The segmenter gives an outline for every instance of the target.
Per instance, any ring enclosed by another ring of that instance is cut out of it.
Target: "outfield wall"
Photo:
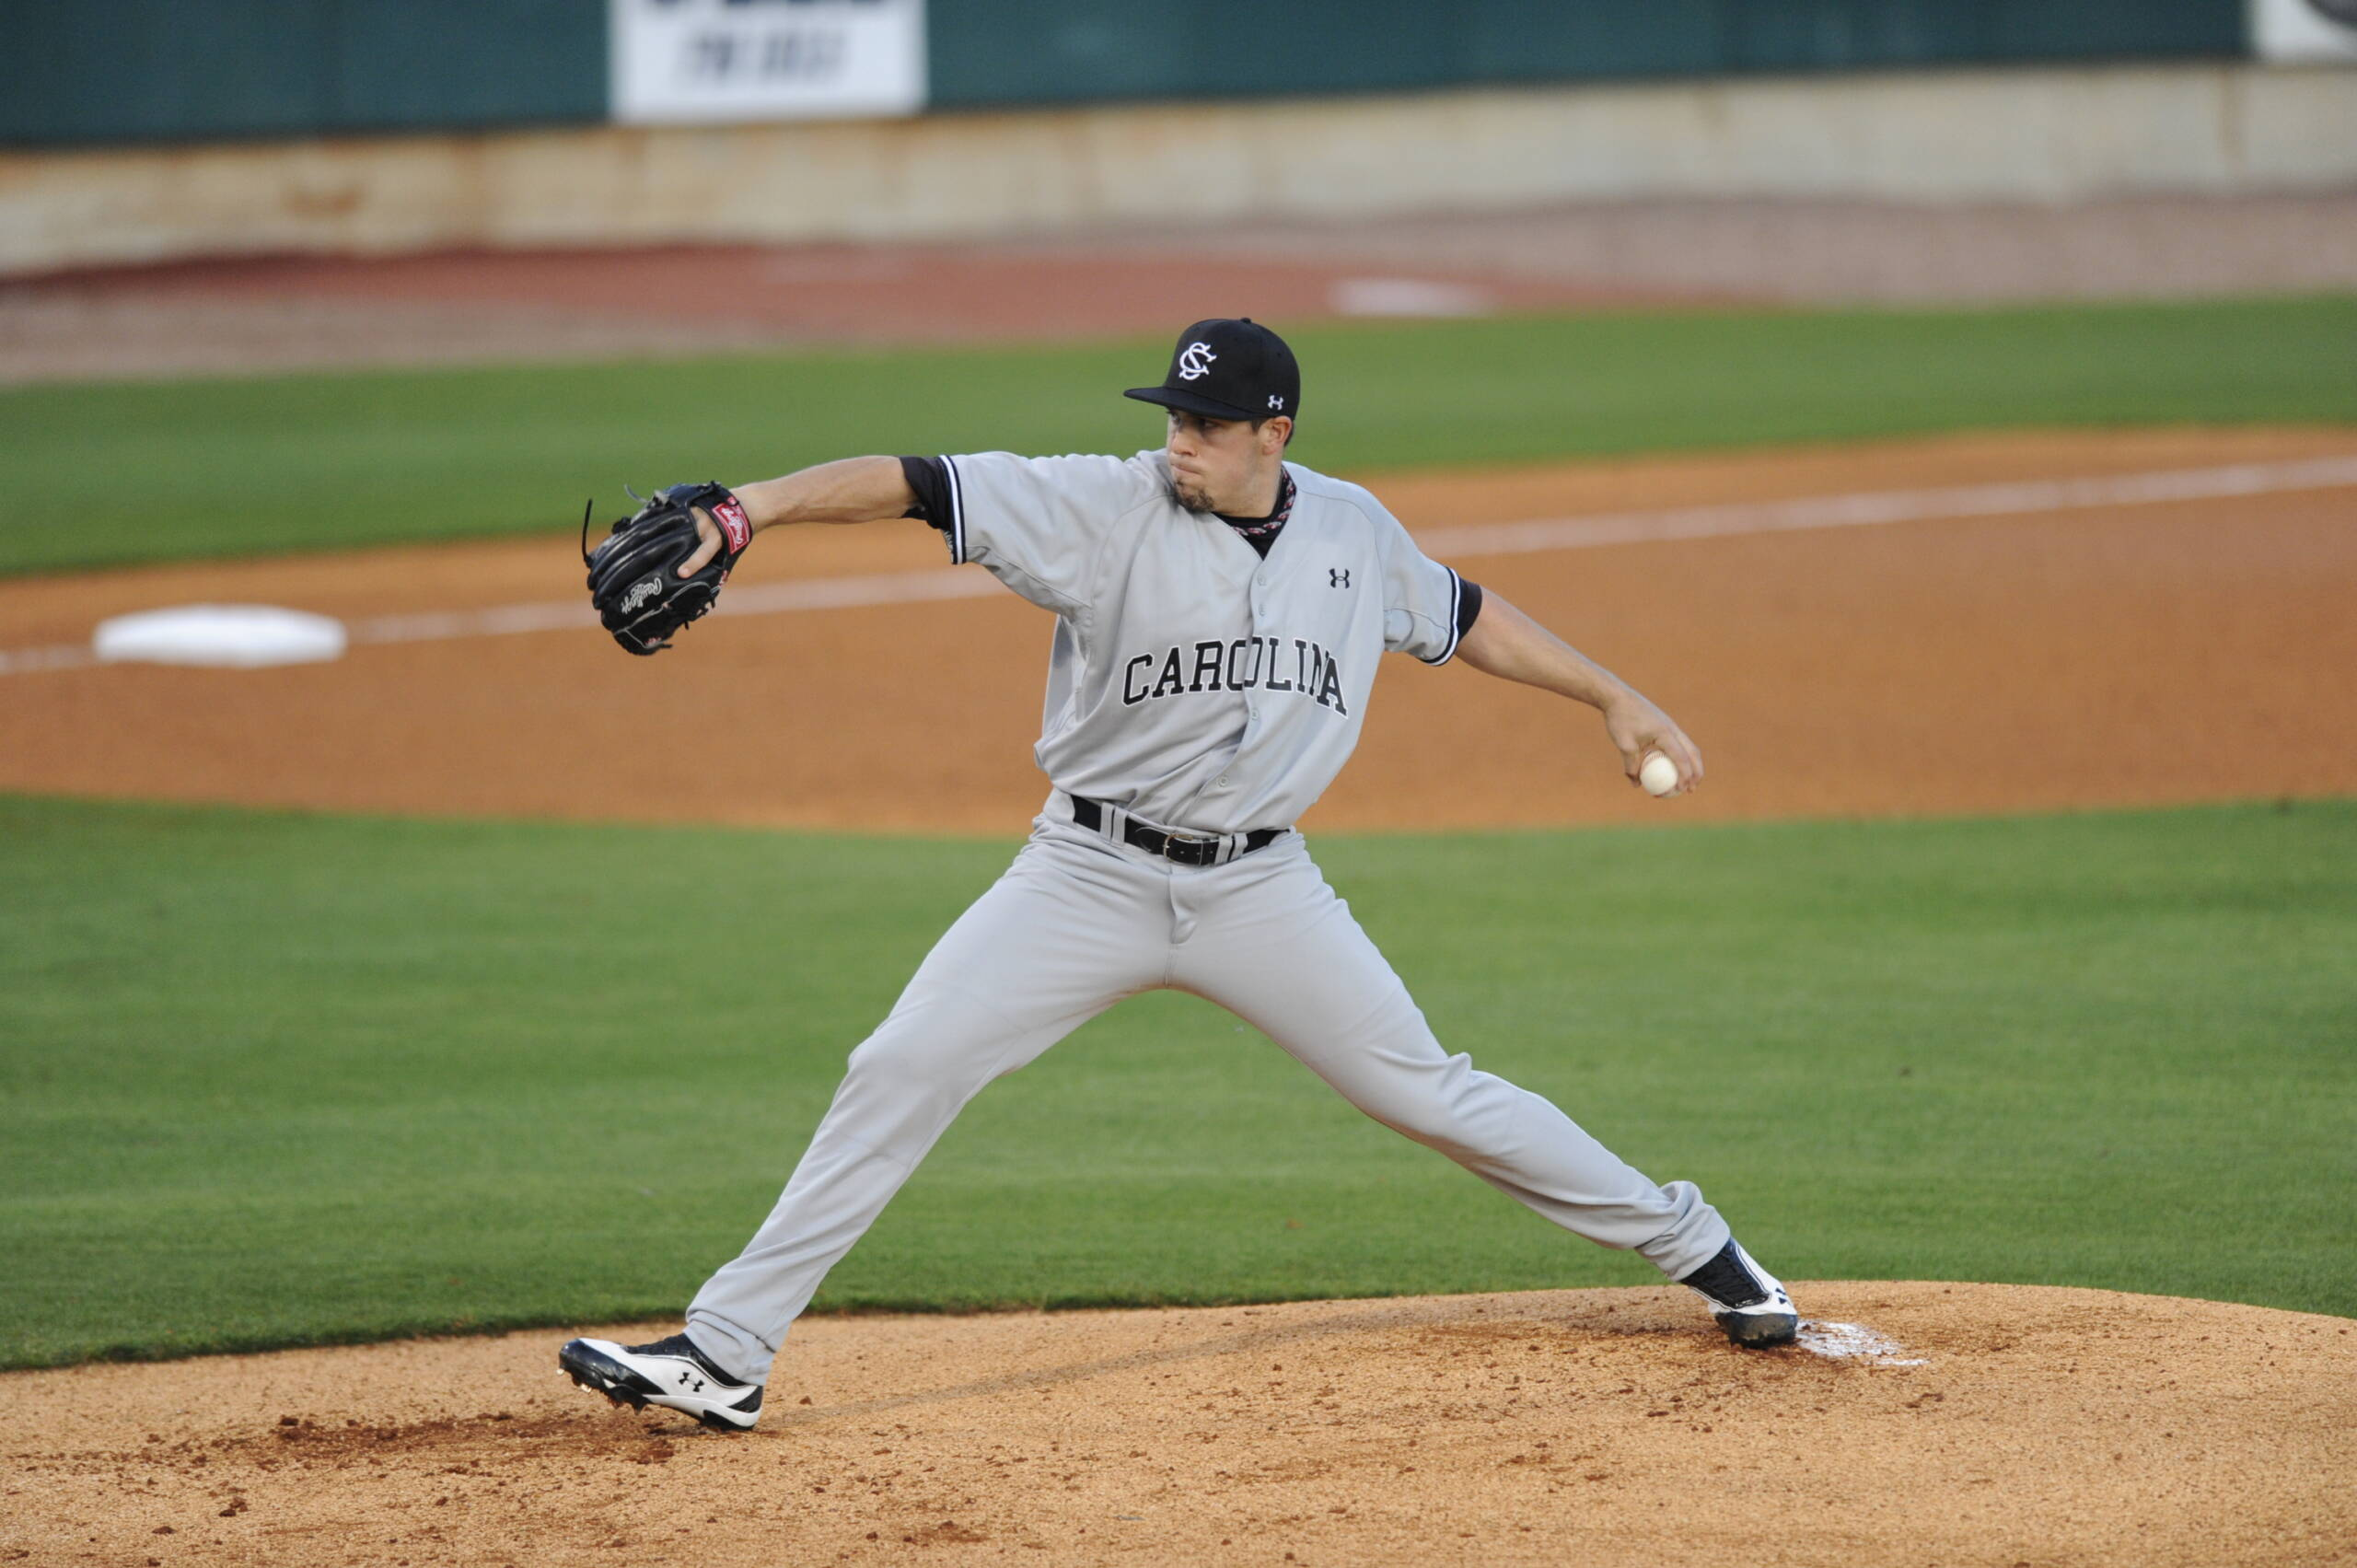
[[[0,58],[27,64],[0,98],[0,145],[60,146],[364,134],[478,131],[600,122],[695,123],[1121,102],[1203,101],[1747,75],[2248,58],[2257,39],[2246,5],[2308,7],[2313,0],[71,0],[0,5]]]
[[[978,238],[1142,223],[1205,223],[1506,207],[1584,199],[1765,196],[2059,202],[2149,192],[2318,190],[2357,185],[2357,69],[2230,64],[1707,81],[1612,87],[1456,90],[1424,95],[1109,107],[699,128],[629,126],[0,155],[0,273],[216,255],[729,241]]]

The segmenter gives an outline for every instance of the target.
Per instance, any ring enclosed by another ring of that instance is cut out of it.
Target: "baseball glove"
[[[643,501],[635,515],[614,523],[609,535],[593,552],[586,547],[588,514],[585,508],[582,545],[591,600],[605,628],[621,647],[635,655],[649,656],[669,645],[672,635],[710,610],[735,563],[749,542],[751,528],[743,505],[725,485],[709,482],[669,486]],[[723,534],[723,548],[691,576],[681,577],[677,571],[699,548],[700,537],[691,508],[704,509]]]

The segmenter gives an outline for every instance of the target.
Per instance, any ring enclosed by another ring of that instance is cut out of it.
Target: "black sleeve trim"
[[[899,458],[906,482],[918,499],[902,516],[924,521],[947,534],[951,527],[950,488],[944,459],[903,455]]]
[[[946,530],[952,564],[961,564],[967,562],[967,532],[961,478],[953,460],[946,456],[939,461],[947,477],[950,525]]]
[[[1467,584],[1454,569],[1443,566],[1449,575],[1452,586],[1448,641],[1438,656],[1422,661],[1434,667],[1446,664],[1454,656],[1465,628],[1470,624],[1470,616],[1466,606],[1469,597],[1472,599],[1474,612],[1478,612],[1480,591],[1478,586]]]

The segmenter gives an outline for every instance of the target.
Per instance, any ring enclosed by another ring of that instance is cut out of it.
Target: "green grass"
[[[1004,864],[1007,844],[720,831],[382,820],[0,798],[0,1366],[671,1313],[764,1214],[855,1044],[939,930]],[[1454,1047],[1558,1101],[1643,1169],[1700,1179],[1760,1255],[1789,1277],[1931,1277],[2097,1285],[2357,1315],[2357,802],[2030,819],[1321,840],[1320,858]],[[1643,1263],[1570,1239],[1437,1156],[1364,1121],[1273,1048],[1206,1004],[1162,994],[1127,1003],[978,1101],[825,1289],[821,1307],[1213,1301],[1648,1282]]]
[[[1167,344],[1161,339],[1082,346],[735,357],[648,364],[337,375],[0,389],[0,573],[559,528],[593,493],[609,517],[622,507],[621,487],[712,476],[743,480],[860,451],[1132,450],[1160,442],[1158,413],[1116,393],[1157,376]],[[2011,426],[2357,421],[2357,296],[2306,299],[1970,311],[1644,315],[1323,327],[1296,333],[1307,377],[1298,458],[1335,472]]]

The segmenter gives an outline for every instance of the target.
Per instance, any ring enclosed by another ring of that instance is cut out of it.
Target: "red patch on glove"
[[[711,514],[725,534],[728,549],[732,554],[741,552],[749,546],[751,530],[749,518],[740,502],[733,495],[711,507]]]

